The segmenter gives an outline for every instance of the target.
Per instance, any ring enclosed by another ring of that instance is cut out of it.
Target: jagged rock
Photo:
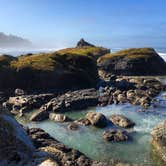
[[[119,114],[115,115],[111,115],[110,118],[111,122],[116,125],[124,128],[129,128],[134,126],[135,124],[135,123],[126,117],[122,115],[117,115]]]
[[[104,128],[102,127],[106,127],[107,123],[107,119],[106,118],[103,114],[94,112],[89,112],[86,114],[86,118],[90,121],[91,124],[97,127]]]
[[[58,96],[55,98],[54,98],[47,103],[42,106],[41,107],[38,111],[33,114],[31,120],[36,120],[40,119],[41,120],[45,120],[42,118],[48,118],[48,114],[51,112],[55,112],[56,113],[60,112],[64,112],[72,110],[78,110],[85,109],[91,106],[96,106],[98,103],[98,95],[96,90],[94,89],[83,89],[85,90],[81,90],[70,92],[68,92],[60,96]]]
[[[79,42],[78,42],[76,47],[80,48],[88,46],[91,47],[95,47],[95,46],[87,42],[82,38]]]
[[[38,108],[43,104],[47,102],[49,100],[54,97],[54,94],[50,93],[46,94],[32,95],[26,95],[14,97],[10,97],[8,101],[9,104],[17,106],[22,107],[26,106],[27,107],[30,109],[32,108],[33,109]]]
[[[117,142],[126,141],[130,138],[129,137],[126,131],[113,129],[112,129],[105,131],[103,134],[103,139],[107,141]]]
[[[114,83],[114,85],[106,86],[102,88],[102,92],[100,89],[100,95],[98,100],[99,102],[99,106],[105,106],[109,104],[111,104],[128,103],[128,102],[135,105],[140,105],[145,108],[147,108],[152,104],[153,98],[157,96],[158,94],[164,90],[164,85],[158,80],[154,78],[138,78],[122,77],[118,77]],[[126,88],[123,87],[127,86],[126,87]],[[128,83],[128,87],[127,85]]]

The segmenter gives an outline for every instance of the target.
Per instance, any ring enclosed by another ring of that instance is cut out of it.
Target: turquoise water
[[[58,140],[71,147],[79,150],[84,153],[88,156],[93,159],[105,161],[109,162],[111,158],[118,159],[128,162],[133,163],[142,163],[148,165],[152,165],[152,161],[150,155],[150,150],[151,148],[150,143],[151,139],[150,132],[155,125],[161,121],[166,118],[166,112],[164,107],[159,109],[159,108],[155,110],[151,109],[150,113],[144,113],[137,111],[141,108],[136,106],[132,106],[128,104],[123,105],[113,105],[105,107],[99,108],[92,108],[88,110],[74,111],[66,113],[70,118],[77,119],[84,116],[87,111],[94,111],[102,113],[108,117],[112,114],[122,114],[128,117],[136,123],[136,126],[132,129],[128,130],[133,140],[127,142],[121,143],[111,143],[105,142],[102,138],[102,132],[108,128],[114,127],[110,124],[107,128],[103,129],[98,129],[94,127],[90,127],[80,126],[80,129],[77,131],[72,131],[67,129],[68,123],[57,123],[49,121],[45,121],[38,123],[28,123],[28,126],[33,127],[40,127],[46,131],[52,136]]]
[[[154,126],[164,119],[166,119],[166,104],[165,100],[162,96],[164,95],[160,94],[157,98],[163,101],[158,108],[149,108],[148,113],[138,111],[141,107],[128,104],[120,105],[112,105],[104,107],[99,107],[89,108],[88,110],[76,111],[72,111],[64,113],[74,120],[78,119],[85,116],[86,112],[90,111],[94,111],[102,113],[108,118],[112,114],[120,114],[124,115],[134,121],[137,125],[132,129],[128,130],[132,139],[128,142],[116,143],[107,142],[102,139],[102,135],[103,131],[109,128],[113,127],[110,123],[106,129],[100,129],[93,127],[80,126],[79,130],[75,131],[68,130],[67,127],[68,123],[58,123],[47,120],[42,122],[34,123],[26,121],[26,119],[19,119],[20,122],[25,124],[31,127],[39,127],[43,129],[56,139],[73,148],[79,150],[91,158],[97,160],[105,161],[109,162],[112,158],[114,159],[118,159],[125,162],[134,163],[142,163],[143,165],[154,166],[165,166],[160,164],[158,165],[153,162],[151,158],[151,137],[150,133]],[[166,78],[163,78],[162,81],[165,82]]]

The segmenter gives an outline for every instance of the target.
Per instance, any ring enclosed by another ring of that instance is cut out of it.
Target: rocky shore
[[[130,103],[134,105],[141,105],[145,112],[147,108],[151,106],[156,107],[156,102],[154,99],[158,94],[165,90],[165,86],[160,81],[156,79],[142,78],[120,78],[112,77],[109,82],[102,83],[105,85],[98,90],[94,89],[86,89],[74,91],[70,91],[61,95],[56,95],[52,93],[46,94],[34,94],[36,95],[30,94],[22,95],[11,97],[5,102],[2,104],[4,108],[9,111],[13,114],[22,116],[26,113],[36,109],[36,110],[31,116],[30,120],[35,121],[39,121],[44,120],[49,118],[49,113],[62,113],[67,112],[73,110],[80,110],[95,106],[104,106],[112,104],[119,104]]]
[[[0,132],[1,130],[0,139],[1,139],[0,144],[0,165],[5,166],[10,166],[19,165],[30,166],[28,165],[34,166],[38,165],[43,166],[80,166],[119,166],[119,164],[123,166],[127,166],[128,165],[117,160],[112,160],[112,163],[106,163],[92,160],[82,153],[77,150],[75,150],[66,146],[60,142],[53,138],[47,133],[43,130],[38,128],[24,128],[15,120],[9,115],[5,113],[0,113]]]
[[[23,129],[11,116],[28,117],[28,121],[38,122],[40,121],[49,120],[54,122],[67,124],[67,128],[74,131],[79,130],[80,126],[92,127],[103,129],[101,136],[104,141],[113,143],[125,141],[129,143],[132,139],[130,132],[136,124],[129,118],[120,114],[112,114],[108,117],[101,113],[93,111],[87,112],[84,117],[75,119],[70,118],[64,113],[72,111],[79,111],[87,109],[91,107],[102,107],[110,105],[121,105],[128,104],[140,106],[141,110],[138,111],[148,112],[148,108],[154,108],[158,107],[158,102],[156,98],[160,93],[166,91],[166,85],[156,78],[145,77],[145,75],[165,75],[166,64],[153,49],[148,48],[138,49],[132,49],[121,51],[115,54],[110,54],[110,50],[102,47],[95,46],[81,39],[74,48],[69,48],[46,54],[32,54],[20,56],[16,58],[4,55],[0,57],[0,90],[0,100],[2,113],[0,115],[0,128],[1,132],[0,139],[0,156],[1,158],[0,165],[6,164],[10,165],[37,165],[44,166],[48,165],[63,166],[125,166],[125,164],[112,159],[112,164],[98,161],[94,161],[87,156],[77,150],[68,147],[52,137],[42,129],[34,128]],[[152,131],[152,135],[153,139],[152,143],[162,160],[166,162],[164,154],[166,153],[165,149],[165,121]],[[134,75],[141,75],[144,77],[130,77]],[[113,127],[108,129],[108,125]],[[11,151],[10,155],[6,155]]]

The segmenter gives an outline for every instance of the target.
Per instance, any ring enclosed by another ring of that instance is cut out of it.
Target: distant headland
[[[27,40],[29,39],[25,39],[21,37],[20,37],[10,34],[8,35],[2,32],[0,32],[0,48],[15,48],[28,47],[32,47],[32,45],[31,41]]]

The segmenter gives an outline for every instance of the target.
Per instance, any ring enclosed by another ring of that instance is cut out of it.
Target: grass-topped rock
[[[98,78],[96,63],[93,59],[87,56],[80,55],[68,53],[69,54],[60,54],[56,52],[52,52],[54,53],[35,54],[37,55],[23,56],[18,58],[18,60],[14,61],[11,62],[11,68],[13,68],[16,72],[16,74],[19,80],[19,84],[23,88],[27,87],[30,88],[36,87],[37,88],[59,88],[63,89],[82,88],[95,86],[96,82]]]
[[[100,70],[105,74],[110,74],[125,75],[129,76],[130,75],[139,75],[137,76],[144,75],[165,75],[166,73],[166,63],[156,52],[153,48],[135,48],[131,49],[128,49],[116,52],[116,53],[107,54],[103,56],[98,59],[98,65]]]
[[[76,47],[72,48],[68,48],[60,50],[57,52],[63,55],[64,54],[71,54],[82,55],[91,57],[96,60],[98,60],[96,59],[103,55],[110,53],[110,49],[105,48],[101,47],[95,46],[94,45],[87,42],[83,39],[82,39],[77,43]]]
[[[52,89],[50,88],[57,89],[77,89],[90,87],[94,87],[96,84],[98,79],[98,75],[96,61],[90,56],[85,56],[82,52],[78,53],[65,53],[54,52],[50,53],[32,54],[17,57],[17,58],[10,56],[4,55],[0,57],[0,78],[1,80],[0,85],[0,89],[14,88],[33,89]],[[81,48],[85,51],[87,49]]]

